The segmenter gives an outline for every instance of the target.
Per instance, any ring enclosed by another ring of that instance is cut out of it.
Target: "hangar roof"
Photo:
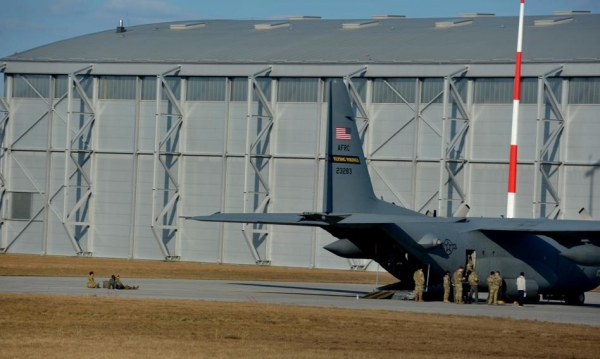
[[[341,63],[505,63],[514,61],[517,41],[518,17],[481,17],[474,15],[455,19],[409,18],[380,16],[365,20],[283,20],[271,21],[249,20],[205,20],[152,24],[129,27],[122,34],[113,29],[56,42],[7,57],[3,61],[22,61],[135,63],[139,62],[152,63]],[[552,16],[526,16],[524,28],[523,62],[537,63],[558,62],[600,62],[600,14]]]

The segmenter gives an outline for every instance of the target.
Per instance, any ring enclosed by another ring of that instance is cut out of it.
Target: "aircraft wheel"
[[[585,300],[585,295],[582,291],[582,293],[576,293],[566,294],[565,297],[565,303],[569,305],[574,305],[579,306],[584,304]]]

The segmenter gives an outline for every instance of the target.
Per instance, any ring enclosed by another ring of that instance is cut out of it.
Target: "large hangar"
[[[182,217],[219,212],[296,212],[321,210],[327,78],[346,77],[361,126],[364,148],[377,194],[387,200],[417,211],[452,216],[463,202],[471,206],[470,216],[500,216],[505,214],[514,68],[518,18],[474,13],[451,19],[413,19],[386,14],[363,20],[325,20],[307,15],[276,21],[234,20],[189,21],[116,28],[51,44],[0,59],[5,78],[1,123],[1,252],[215,262],[346,269],[368,269],[369,262],[341,259],[321,249],[334,239],[323,231],[307,228],[189,222]],[[600,220],[600,15],[570,11],[525,18],[516,211],[518,217],[578,218],[581,207]]]

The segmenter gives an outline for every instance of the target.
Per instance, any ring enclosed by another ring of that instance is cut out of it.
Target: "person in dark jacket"
[[[109,279],[108,289],[116,289],[116,278],[114,274],[112,274],[110,280]]]
[[[125,285],[121,282],[119,274],[117,275],[115,280],[116,288],[117,289],[137,289],[140,287],[138,286]]]

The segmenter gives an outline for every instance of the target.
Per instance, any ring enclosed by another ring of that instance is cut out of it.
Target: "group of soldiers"
[[[469,304],[473,303],[478,304],[478,293],[479,277],[470,258],[466,267],[466,274],[463,267],[459,267],[452,277],[450,271],[446,271],[443,280],[444,293],[443,298],[444,303],[449,303],[450,293],[451,287],[454,287],[454,303],[459,304]],[[487,301],[487,305],[498,305],[498,293],[502,285],[503,280],[500,275],[499,271],[492,271],[486,280],[489,288],[489,293]],[[424,275],[421,267],[414,273],[413,277],[415,284],[415,294],[414,301],[423,302],[423,290],[425,282]],[[469,291],[467,296],[463,297],[463,283],[466,281],[469,286]]]
[[[113,289],[138,289],[139,286],[126,285],[121,282],[119,275],[112,275],[108,281],[104,281],[104,288]],[[95,275],[93,271],[90,271],[87,283],[87,288],[100,288],[100,283],[95,282]]]
[[[487,279],[487,283],[489,288],[489,292],[487,304],[490,305],[498,305],[498,293],[502,286],[503,280],[501,276],[499,271],[491,271]]]

